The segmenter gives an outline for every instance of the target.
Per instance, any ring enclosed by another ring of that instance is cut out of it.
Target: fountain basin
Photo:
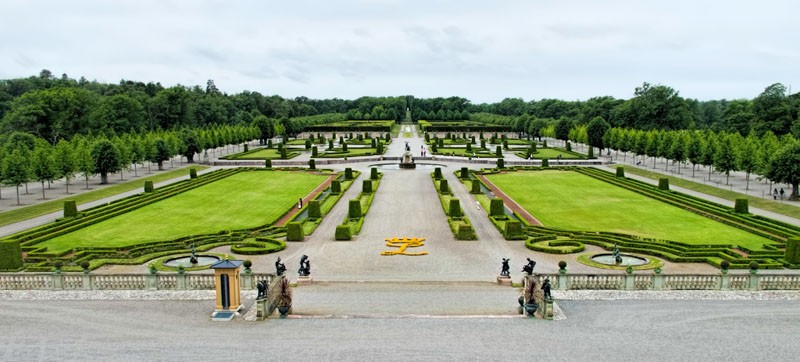
[[[627,254],[620,254],[622,261],[619,263],[617,263],[613,254],[608,253],[594,255],[589,259],[592,261],[601,264],[613,266],[635,266],[644,265],[648,263],[648,259],[640,257]]]
[[[392,163],[386,163],[384,164],[373,164],[368,167],[375,167],[379,169],[386,170],[398,170],[402,168],[402,164]],[[414,163],[414,169],[433,169],[436,167],[446,167],[445,165],[437,164]]]
[[[190,263],[191,256],[185,256],[168,259],[161,264],[165,266],[176,268],[182,265],[184,268],[193,267],[206,266],[211,265],[221,260],[219,257],[211,255],[198,255],[196,264]]]

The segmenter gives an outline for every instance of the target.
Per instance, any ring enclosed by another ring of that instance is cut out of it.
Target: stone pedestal
[[[147,289],[150,290],[157,290],[157,275],[152,273],[147,275]]]
[[[559,272],[558,279],[558,290],[567,290],[568,288],[568,284],[567,277],[566,273]]]
[[[261,299],[257,299],[256,302],[256,319],[260,321],[266,319],[268,315],[267,312],[267,301],[266,297]]]
[[[497,276],[496,281],[497,279],[497,284],[503,286],[512,286],[512,280],[510,276],[509,276],[499,275],[501,276]]]
[[[310,285],[313,283],[313,279],[310,275],[308,276],[298,276],[297,283],[298,286],[303,285]]]
[[[547,298],[549,299],[545,299],[545,304],[544,302],[545,307],[543,313],[543,318],[547,320],[553,320],[554,313],[554,309],[553,308],[554,302],[552,298]]]

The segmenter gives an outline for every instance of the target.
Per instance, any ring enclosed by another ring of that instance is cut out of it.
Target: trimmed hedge
[[[740,214],[749,214],[749,206],[748,199],[744,198],[736,198],[735,203],[734,212]]]
[[[265,162],[265,168],[269,169],[272,168],[272,163],[271,159],[266,159]]]
[[[362,188],[362,192],[368,194],[373,192],[373,184],[371,180],[363,180]]]
[[[309,159],[308,164],[309,165],[309,169],[314,170],[316,169],[315,159]]]
[[[669,179],[667,178],[659,178],[658,187],[658,189],[666,191],[670,190],[669,189]]]
[[[191,168],[190,167],[189,172],[190,179],[194,179],[197,178],[197,170],[195,168]],[[246,149],[245,151],[247,151]]]
[[[498,158],[496,162],[497,163],[497,167],[498,169],[502,169],[505,168],[504,161],[504,159],[500,158]]]
[[[457,230],[456,236],[457,240],[475,240],[477,237],[471,225],[467,224],[460,224],[458,227],[458,232]]]
[[[434,170],[434,179],[438,180],[442,178],[442,172],[440,167],[436,167]]]
[[[75,200],[66,200],[64,202],[63,217],[66,218],[72,218],[78,216],[78,212],[76,202]]]
[[[348,224],[337,225],[335,232],[335,240],[344,241],[348,240],[352,240],[352,234],[351,229]]]
[[[450,191],[449,190],[448,182],[446,179],[442,179],[440,182],[439,187],[439,192],[443,194],[449,194]]]
[[[320,202],[317,200],[310,200],[307,207],[308,217],[314,219],[318,219],[322,217],[322,215],[320,207]]]
[[[541,167],[549,167],[549,160],[545,158],[541,160]]]
[[[505,216],[504,206],[503,204],[503,200],[499,198],[492,198],[490,204],[490,216],[494,217],[498,217]]]
[[[332,194],[340,194],[341,192],[341,182],[338,180],[333,180],[330,185]]]
[[[349,207],[348,214],[349,218],[354,219],[363,217],[362,213],[360,201],[356,199],[354,199],[349,201]]]
[[[787,262],[792,264],[796,264],[800,263],[800,237],[791,237],[787,239],[786,245],[785,258]]]
[[[470,177],[469,174],[469,170],[467,167],[463,167],[460,169],[460,173],[459,178],[466,179]]]
[[[318,157],[318,148],[317,146],[313,146],[311,149],[311,157]]]
[[[379,178],[379,176],[377,168],[373,167],[370,171],[370,179],[373,180],[378,180]]]
[[[472,180],[471,189],[470,193],[473,194],[480,194],[481,192],[481,185],[479,180],[475,179],[476,180]]]
[[[507,240],[513,240],[526,239],[520,222],[516,220],[509,220],[505,222],[505,226],[504,235]]]
[[[345,180],[352,180],[353,178],[353,173],[352,168],[349,167],[345,169]]]
[[[448,215],[452,218],[458,217],[462,217],[463,213],[460,206],[460,202],[459,199],[453,198],[449,200],[449,206]]]
[[[150,193],[154,191],[154,189],[152,180],[147,180],[149,181],[145,181],[144,188],[144,192],[146,193]]]
[[[14,240],[7,241],[0,241],[0,269],[11,270],[20,269],[23,265],[22,252],[20,247],[20,243]]]
[[[302,228],[302,223],[298,222],[289,222],[286,226],[286,241],[303,241],[304,237],[303,226]]]
[[[625,177],[625,173],[624,168],[623,166],[620,166],[616,168],[616,177],[623,178]]]
[[[231,252],[236,254],[245,255],[260,255],[272,253],[286,249],[286,244],[283,240],[268,238],[263,238],[259,237],[254,239],[254,241],[247,241],[240,243],[231,245]]]
[[[503,157],[502,150],[502,146],[496,146],[495,155],[497,158],[501,158]]]

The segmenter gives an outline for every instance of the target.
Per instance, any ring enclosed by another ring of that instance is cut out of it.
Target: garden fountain
[[[606,265],[617,266],[633,266],[644,265],[649,262],[646,258],[625,254],[621,254],[616,244],[615,243],[612,253],[606,253],[594,255],[590,259],[591,261]]]
[[[221,259],[219,257],[210,255],[197,255],[194,244],[191,249],[191,255],[173,258],[167,260],[162,263],[164,266],[177,268],[178,266],[190,267],[207,266],[216,263]]]
[[[405,151],[401,159],[401,161],[399,165],[401,169],[414,169],[416,168],[416,164],[414,162],[408,142],[406,142],[405,147]]]

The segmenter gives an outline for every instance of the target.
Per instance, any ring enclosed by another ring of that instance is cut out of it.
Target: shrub
[[[730,264],[727,260],[723,260],[720,264],[720,268],[723,270],[728,270]]]
[[[359,200],[355,199],[349,201],[349,209],[348,214],[349,218],[353,219],[362,217],[361,205]]]
[[[379,176],[377,168],[372,167],[370,171],[370,179],[373,180],[378,180],[379,178]]]
[[[440,167],[436,167],[434,170],[434,179],[438,180],[442,178],[442,172]]]
[[[328,149],[331,150],[334,148],[334,140],[332,139],[328,141]]]
[[[344,152],[348,152],[348,145],[347,143],[343,143],[342,146],[342,151]]]
[[[306,150],[310,149],[312,145],[311,141],[312,140],[307,138],[305,141],[305,148]]]
[[[249,147],[248,144],[245,143],[243,146],[243,150],[244,152],[248,152],[249,151]]]
[[[800,237],[788,237],[786,243],[785,258],[787,262],[794,264],[800,263]]]
[[[530,154],[531,152],[532,154],[537,152],[537,146],[535,142],[531,142],[529,150]]]
[[[469,169],[466,167],[462,167],[460,170],[460,178],[465,179],[469,178]]]
[[[273,142],[270,138],[267,143],[267,148],[271,148],[269,149],[273,148]]]
[[[496,217],[501,216],[505,216],[504,208],[503,204],[503,200],[499,198],[493,198],[490,203],[490,216]]]
[[[472,145],[468,143],[466,147],[466,151],[468,152],[472,152],[473,151],[472,149]]]
[[[508,220],[505,224],[505,228],[504,233],[505,238],[510,240],[515,239],[520,239],[524,238],[524,234],[522,228],[522,226],[520,222],[516,220]]]
[[[376,150],[377,155],[378,154],[383,154],[384,152],[384,147],[383,143],[379,142],[378,142]]]
[[[272,168],[272,164],[271,159],[266,159],[265,162],[265,168]]]
[[[351,180],[353,179],[353,175],[352,168],[349,167],[345,169],[345,180]]]
[[[22,254],[20,246],[18,241],[13,240],[8,240],[0,242],[0,269],[18,269],[22,267],[23,263]]]
[[[449,189],[448,182],[445,178],[440,181],[440,185],[439,189],[440,193],[445,194],[449,193]]]
[[[589,159],[594,159],[594,150],[593,152],[594,147],[590,146],[588,150],[587,157]]]
[[[252,261],[249,259],[245,259],[243,263],[243,266],[248,269],[252,267]]]
[[[371,140],[371,147],[373,148],[377,148],[377,140],[378,139],[374,138],[372,139]]]
[[[547,148],[548,147],[547,142],[546,140],[543,140],[543,144],[542,146],[543,148]]]
[[[549,160],[547,159],[542,159],[542,162],[541,167],[549,167]]]
[[[472,182],[471,189],[470,193],[475,194],[480,194],[481,192],[481,188],[480,181],[476,180],[473,180]]]
[[[286,230],[286,241],[303,241],[304,237],[303,226],[302,228],[302,223],[298,222],[288,222]]]
[[[449,210],[448,215],[451,217],[459,217],[463,216],[462,211],[460,205],[459,199],[454,198],[449,200]]]
[[[391,137],[389,133],[386,133],[385,135],[385,139],[387,142],[391,140]]]
[[[559,269],[562,270],[566,270],[567,262],[563,260],[562,260],[558,262]]]
[[[475,233],[471,225],[464,224],[460,224],[458,227],[457,234],[456,236],[457,240],[474,240],[476,237]]]
[[[496,146],[495,156],[499,158],[503,157],[502,152],[502,147],[500,146]]]
[[[667,178],[659,178],[658,189],[667,191],[668,189],[669,191],[669,179]]]
[[[486,140],[482,138],[481,137],[480,147],[482,148],[486,148]]]
[[[335,240],[351,240],[352,238],[352,234],[351,229],[348,224],[337,225],[335,232]]]
[[[572,148],[570,142],[566,142],[566,151],[571,152],[572,150]]]
[[[336,180],[335,180],[331,182],[331,193],[333,194],[337,194],[341,193],[341,185],[340,181]]]
[[[65,200],[64,203],[63,217],[68,218],[75,217],[79,214],[78,213],[76,202],[75,200]]]
[[[625,174],[624,167],[620,166],[616,168],[616,177],[623,178],[625,177]]]
[[[497,161],[497,168],[499,169],[503,169],[504,167],[504,159],[500,158],[498,158]]]
[[[503,149],[508,149],[508,141],[504,139],[502,142]]]
[[[373,184],[371,180],[363,180],[362,192],[366,194],[368,194],[373,192]]]
[[[153,192],[154,188],[153,187],[153,182],[150,180],[146,181],[145,180],[144,188],[144,192],[147,193]]]
[[[315,160],[314,159],[310,159],[308,162],[309,166],[309,169],[314,170],[316,169],[315,162]]]
[[[749,208],[748,199],[744,198],[737,198],[735,201],[735,205],[734,209],[735,213],[744,214],[748,214],[749,212]]]
[[[194,179],[197,178],[197,170],[195,168],[191,168],[190,167],[189,172],[190,179]]]
[[[282,159],[286,159],[287,157],[287,152],[286,148],[281,148],[280,151],[280,158]]]
[[[322,217],[321,213],[320,204],[318,200],[310,200],[308,203],[308,216],[309,218],[318,219]]]
[[[81,261],[79,265],[84,271],[88,271],[90,266],[90,263],[87,261]]]
[[[318,148],[316,145],[311,148],[311,157],[318,157]]]
[[[751,261],[749,264],[749,268],[751,271],[755,271],[758,270],[759,266],[759,263],[756,261]]]

